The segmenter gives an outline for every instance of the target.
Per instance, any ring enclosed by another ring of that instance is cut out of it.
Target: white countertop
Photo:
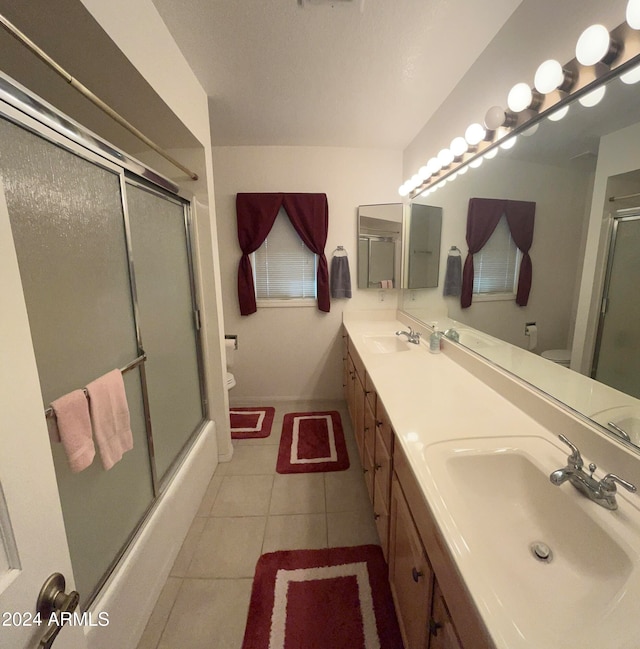
[[[408,345],[409,351],[397,353],[373,353],[365,341],[365,336],[389,335],[407,326],[394,319],[362,319],[361,314],[344,315],[344,325],[390,418],[392,425],[450,551],[497,649],[539,649],[540,638],[524,637],[519,629],[514,629],[509,610],[509,602],[497,602],[486,575],[478,571],[464,538],[457,537],[449,512],[444,511],[438,488],[425,460],[425,450],[432,445],[458,439],[480,438],[485,439],[508,436],[545,439],[550,445],[543,469],[550,473],[566,464],[568,450],[555,435],[496,391],[481,381],[445,353],[432,354],[428,350],[428,341],[423,340],[420,345]],[[626,493],[619,495],[620,510],[611,513],[575,492],[575,502],[605,528],[616,517],[616,526],[623,518],[634,534],[640,534],[640,499],[628,500]],[[631,643],[593,645],[621,648],[640,646],[640,630],[634,631]],[[640,565],[639,548],[629,550]],[[608,613],[609,622],[614,622],[617,616],[615,610]],[[589,640],[578,633],[574,640]],[[574,490],[567,484],[560,489]],[[618,628],[625,622],[617,619]],[[545,625],[544,619],[540,619],[540,625]]]

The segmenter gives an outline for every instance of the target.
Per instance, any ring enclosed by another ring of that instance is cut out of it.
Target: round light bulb
[[[605,95],[606,90],[606,86],[603,85],[581,97],[578,100],[581,105],[588,108],[596,106],[602,100]]]
[[[418,174],[414,174],[411,178],[411,183],[416,187],[422,184],[422,180]]]
[[[609,50],[611,41],[608,30],[603,25],[597,24],[589,27],[583,32],[578,40],[576,47],[576,58],[583,66],[591,66],[601,61],[607,54]]]
[[[511,90],[508,95],[507,104],[510,110],[516,113],[518,113],[529,107],[533,101],[533,95],[530,87],[525,83],[517,83]]]
[[[450,182],[454,181],[457,177],[458,176],[458,172],[456,171],[448,177],[449,182]]]
[[[459,176],[461,176],[467,173],[469,167],[466,165],[461,167],[460,167],[457,172]]]
[[[425,198],[431,193],[431,189],[428,189],[426,190],[420,194],[421,197],[425,197]]]
[[[483,126],[477,123],[473,123],[467,128],[465,132],[465,139],[469,146],[476,146],[484,139],[486,135],[486,131]]]
[[[565,105],[565,106],[555,111],[548,116],[548,119],[555,122],[562,120],[569,112],[569,105]]]
[[[431,175],[429,168],[425,165],[419,168],[418,175],[423,181],[428,179]]]
[[[626,20],[628,24],[631,28],[636,30],[640,29],[640,0],[629,0],[626,10]]]
[[[404,197],[408,195],[410,191],[409,187],[405,184],[404,184],[399,187],[398,192],[401,197]]]
[[[435,156],[428,161],[427,166],[430,170],[432,175],[436,174],[441,170],[442,166],[441,162]]]
[[[640,79],[640,65],[639,65],[620,75],[620,80],[627,85],[631,85],[637,83]]]
[[[476,168],[480,167],[483,162],[483,156],[476,158],[469,163],[469,167]]]
[[[454,158],[454,154],[450,150],[445,148],[441,150],[438,154],[438,159],[442,165],[443,169],[447,167],[453,162]]]
[[[498,129],[505,123],[506,119],[506,115],[504,109],[499,106],[493,106],[486,113],[484,121],[487,128],[493,131]]]
[[[524,137],[529,137],[535,134],[539,128],[540,123],[538,122],[522,132],[521,135]]]
[[[542,63],[538,68],[535,74],[534,85],[537,91],[543,94],[547,94],[553,91],[563,84],[564,80],[564,73],[561,64],[555,60],[551,59]]]
[[[496,146],[495,148],[488,150],[483,156],[487,159],[491,159],[495,158],[498,153],[499,149]]]
[[[507,150],[511,149],[515,145],[517,138],[517,136],[512,136],[503,142],[499,145],[501,149]]]
[[[434,189],[439,189],[443,187],[447,183],[445,182],[447,181],[443,180],[436,184]]]
[[[468,150],[468,144],[464,137],[457,137],[452,140],[450,147],[451,152],[453,153],[455,157],[460,157],[464,155]]]

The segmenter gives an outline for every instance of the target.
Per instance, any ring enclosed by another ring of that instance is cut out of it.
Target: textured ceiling
[[[304,0],[301,7],[298,0],[152,0],[209,97],[213,144],[218,145],[298,145],[403,148],[412,140],[522,0]]]

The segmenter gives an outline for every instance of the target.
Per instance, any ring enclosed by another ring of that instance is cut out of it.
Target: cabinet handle
[[[367,395],[371,394],[372,391],[370,390],[365,390],[365,395]]]
[[[432,618],[429,621],[429,632],[433,637],[437,636],[438,630],[442,628],[443,626],[441,623],[437,622]]]
[[[383,424],[384,423],[380,420],[378,420],[377,419],[376,424],[377,427],[381,427]]]
[[[382,467],[382,465],[380,464],[374,464],[374,467],[376,471],[380,470]]]
[[[363,469],[363,474],[364,474],[368,473],[368,469],[364,468]]]
[[[377,521],[380,517],[381,515],[374,512],[374,520],[376,520]]]
[[[424,576],[424,574],[422,571],[418,571],[415,567],[413,568],[412,569],[412,577],[414,581],[414,582],[418,583],[420,577]]]

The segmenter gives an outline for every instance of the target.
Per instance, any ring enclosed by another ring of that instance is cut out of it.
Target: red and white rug
[[[349,459],[343,432],[340,415],[337,411],[291,413],[285,414],[276,469],[278,473],[297,473],[340,471],[349,468]]]
[[[242,649],[402,649],[402,642],[387,577],[387,570],[380,546],[366,545],[354,547],[313,550],[284,551],[262,555],[257,564],[253,585],[247,625]]]
[[[231,437],[235,439],[258,438],[269,437],[275,413],[275,407],[232,407],[230,411]]]

